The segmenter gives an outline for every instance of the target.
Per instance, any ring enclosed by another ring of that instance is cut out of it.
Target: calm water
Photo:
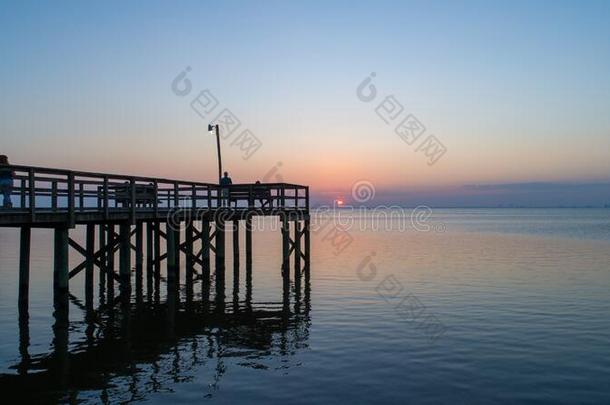
[[[312,284],[298,295],[292,288],[287,301],[281,289],[279,232],[270,229],[254,233],[254,266],[251,286],[242,267],[238,283],[233,282],[231,259],[227,259],[226,304],[201,300],[201,285],[195,285],[196,301],[172,313],[165,303],[165,286],[162,282],[159,303],[144,288],[142,302],[86,320],[82,309],[84,280],[80,275],[71,280],[69,353],[62,352],[62,335],[53,333],[52,294],[52,232],[43,230],[33,231],[33,242],[29,321],[20,323],[17,308],[18,232],[0,228],[0,385],[4,393],[20,394],[22,400],[101,402],[137,401],[182,403],[191,401],[265,403],[285,400],[294,403],[352,402],[487,403],[610,403],[610,210],[560,210],[493,209],[487,210],[436,210],[428,221],[429,231],[401,230],[396,218],[387,226],[368,227],[368,214],[356,216],[343,251],[328,234],[331,225],[312,234]],[[74,253],[72,266],[82,260]]]

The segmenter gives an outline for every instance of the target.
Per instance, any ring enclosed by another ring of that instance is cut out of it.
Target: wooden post
[[[225,263],[225,224],[223,218],[217,218],[216,221],[215,246],[216,250],[215,254],[216,262],[216,284],[217,290],[216,292],[217,296],[223,295],[221,296],[224,297]]]
[[[155,264],[156,262],[155,269],[155,288],[157,289],[159,288],[158,284],[161,279],[161,262],[158,260],[161,256],[161,224],[159,221],[155,221],[154,225],[155,229]]]
[[[239,219],[233,221],[233,233],[232,237],[233,241],[233,249],[234,279],[239,280],[240,257],[239,240]]]
[[[176,274],[176,278],[177,288],[179,288],[181,276],[180,274],[181,268],[181,251],[180,247],[181,241],[181,236],[180,225],[178,225],[178,229],[175,230],[175,254]]]
[[[186,293],[187,301],[192,301],[193,295],[193,282],[194,262],[193,258],[194,252],[194,226],[192,217],[187,219],[185,232],[186,246],[186,281]]]
[[[35,211],[36,207],[35,200],[35,182],[34,169],[30,168],[28,171],[28,180],[29,190],[28,194],[29,198],[29,208],[30,212],[31,222],[35,222]]]
[[[154,233],[153,222],[147,222],[146,227],[146,265],[147,287],[147,295],[150,301],[152,290],[153,282],[154,260],[154,242],[153,244]]]
[[[135,245],[136,249],[135,256],[135,263],[136,285],[136,302],[141,304],[142,296],[143,282],[142,278],[143,274],[143,263],[144,261],[143,257],[144,253],[143,240],[143,223],[137,220],[135,228]]]
[[[166,259],[167,263],[167,278],[168,300],[172,297],[172,299],[175,298],[175,294],[177,287],[177,265],[176,258],[177,254],[176,249],[176,231],[172,229],[172,228],[168,222],[166,225],[166,235],[167,257]]]
[[[51,198],[51,202],[52,210],[56,211],[58,207],[58,186],[57,181],[53,181],[52,184]]]
[[[114,299],[114,279],[113,275],[115,274],[115,247],[114,249],[115,241],[115,237],[114,233],[115,229],[115,224],[109,224],[107,230],[107,245],[111,245],[113,247],[108,251],[107,260],[107,302],[111,303]]]
[[[281,215],[282,226],[281,224],[282,242],[282,274],[288,281],[290,277],[289,274],[289,256],[290,252],[289,250],[290,246],[289,241],[290,241],[289,236],[289,223],[286,214]]]
[[[294,245],[295,247],[294,252],[295,280],[295,286],[299,292],[300,291],[301,271],[301,224],[298,218],[294,221]]]
[[[84,210],[84,185],[83,183],[79,183],[79,210],[82,211]]]
[[[104,219],[108,221],[109,213],[109,190],[108,188],[109,184],[109,180],[108,176],[104,176],[103,179],[103,197]]]
[[[19,296],[18,300],[20,308],[24,307],[26,310],[28,306],[29,288],[30,258],[31,244],[31,227],[21,227],[20,232],[20,251],[19,284]]]
[[[128,303],[129,301],[131,286],[131,256],[130,233],[130,224],[124,222],[120,224],[119,238],[120,236],[120,261],[119,274],[121,295],[124,303]]]
[[[216,224],[215,242],[216,254],[216,276],[219,277],[219,272],[224,278],[225,264],[225,223],[223,219],[217,219],[215,224]]]
[[[107,254],[102,254],[99,259],[101,266],[99,273],[99,294],[101,305],[105,302],[106,275],[107,261]],[[99,245],[99,249],[102,250],[106,247],[106,234],[105,225],[101,224],[98,228],[99,228],[98,235]]]
[[[246,220],[245,251],[246,249],[246,273],[250,272],[251,274],[252,268],[252,217],[248,216]]]
[[[204,298],[207,299],[206,290],[209,295],[210,279],[210,224],[209,220],[205,219],[202,222],[202,230],[201,228],[202,236],[202,276],[203,280],[202,285],[202,291],[204,294]]]
[[[65,225],[61,227],[55,228],[54,235],[54,299],[57,305],[59,303],[63,310],[63,305],[64,303],[67,310],[69,270],[69,234],[68,229]]]
[[[20,184],[20,207],[21,209],[25,209],[26,207],[26,180],[22,178]]]
[[[95,224],[86,224],[86,239],[85,243],[87,258],[86,258],[85,281],[85,300],[87,311],[93,310],[93,294],[94,272],[94,262],[93,257],[95,253]]]
[[[135,226],[136,222],[136,188],[135,179],[131,177],[130,182],[130,224]]]
[[[68,191],[68,224],[71,229],[75,226],[75,188],[74,190],[75,184],[75,176],[71,171],[68,175],[68,185],[67,183]]]
[[[53,326],[54,336],[53,344],[54,350],[54,362],[59,378],[65,383],[66,372],[69,337],[69,289],[68,285],[69,277],[69,234],[68,227],[65,225],[54,229],[54,314],[55,322]]]
[[[310,220],[309,218],[304,221],[304,238],[305,260],[305,265],[304,269],[305,275],[305,281],[306,289],[309,284],[310,280]]]

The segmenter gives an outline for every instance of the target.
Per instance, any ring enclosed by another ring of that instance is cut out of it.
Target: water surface
[[[201,284],[195,285],[195,301],[187,305],[184,293],[176,312],[168,307],[163,283],[157,300],[144,289],[141,301],[100,314],[97,319],[87,319],[82,308],[84,279],[78,276],[71,280],[70,328],[67,337],[54,329],[52,290],[52,231],[34,230],[29,319],[20,321],[17,305],[18,231],[0,228],[0,386],[26,400],[75,402],[168,401],[179,403],[193,401],[258,403],[283,400],[295,403],[331,402],[504,403],[610,403],[610,210],[483,209],[479,210],[436,210],[428,222],[441,225],[422,231],[353,226],[349,231],[351,243],[340,251],[328,233],[332,224],[312,234],[312,273],[310,286],[283,291],[280,273],[281,249],[279,232],[269,229],[254,233],[255,251],[251,284],[242,267],[237,284],[228,259],[225,300],[201,300]],[[74,253],[72,266],[82,260]]]

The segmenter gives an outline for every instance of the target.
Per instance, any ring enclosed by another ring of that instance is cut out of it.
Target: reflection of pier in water
[[[198,378],[208,379],[209,397],[221,386],[222,376],[227,369],[226,359],[236,362],[237,366],[266,369],[275,367],[274,358],[282,359],[281,367],[286,368],[285,358],[307,345],[309,331],[310,295],[309,282],[305,284],[303,294],[292,285],[285,285],[281,301],[253,304],[251,279],[246,279],[245,300],[239,300],[238,284],[234,284],[233,301],[224,302],[222,293],[210,300],[204,296],[191,299],[192,295],[185,291],[181,300],[170,295],[164,303],[155,302],[154,293],[144,300],[115,308],[102,305],[97,311],[91,312],[75,298],[71,297],[72,304],[84,310],[83,340],[69,345],[68,325],[61,313],[55,312],[54,336],[52,353],[34,356],[28,354],[29,338],[27,317],[20,320],[20,345],[21,361],[14,366],[19,375],[0,375],[0,383],[5,393],[13,394],[25,401],[50,401],[63,400],[78,401],[79,391],[98,391],[101,399],[113,402],[145,398],[148,393],[171,391],[172,385]],[[209,369],[210,375],[200,375]]]
[[[21,364],[16,366],[19,376],[1,375],[1,386],[33,392],[35,386],[63,387],[63,391],[105,386],[107,375],[133,368],[141,361],[150,365],[140,347],[150,343],[159,347],[149,354],[156,359],[162,354],[177,350],[176,344],[183,339],[205,336],[216,342],[217,356],[233,344],[248,347],[274,347],[273,336],[279,335],[284,342],[287,331],[297,331],[296,323],[306,322],[309,306],[310,246],[309,187],[286,183],[233,185],[224,188],[214,184],[21,166],[7,166],[16,173],[14,194],[20,200],[11,208],[0,211],[0,227],[20,227],[19,302]],[[52,228],[54,232],[53,297],[55,323],[52,355],[32,358],[28,354],[29,331],[28,315],[31,232],[33,228]],[[278,305],[264,306],[252,304],[253,219],[258,217],[276,217],[281,225],[282,255],[281,259],[282,299]],[[86,342],[69,351],[69,314],[70,300],[85,312]],[[233,259],[233,295],[227,298],[225,291],[226,234],[231,235]],[[240,255],[240,223],[245,233],[246,298],[239,301]],[[68,291],[77,279],[84,281],[84,305]],[[70,231],[81,226],[84,232],[84,245],[71,237]],[[82,262],[70,268],[70,248],[82,258]],[[94,306],[96,278],[98,282],[99,308]],[[294,308],[290,304],[290,288],[294,288]],[[97,364],[102,368],[99,374],[89,368]],[[226,335],[226,328],[241,332]],[[303,305],[301,295],[303,280],[305,293]],[[209,328],[220,328],[218,333],[210,333]]]

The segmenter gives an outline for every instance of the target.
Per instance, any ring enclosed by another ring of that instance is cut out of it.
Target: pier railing
[[[159,214],[178,207],[182,208],[205,209],[215,210],[225,206],[235,209],[309,210],[309,187],[286,183],[235,184],[224,188],[217,184],[147,177],[65,170],[50,168],[10,165],[5,167],[14,171],[14,186],[12,192],[13,208],[0,210],[0,215],[14,213],[29,214],[31,222],[35,222],[38,214],[49,214],[56,213],[67,214],[73,223],[74,216],[80,213],[92,213],[101,214],[106,220],[114,213],[130,213],[132,217],[145,212]]]

